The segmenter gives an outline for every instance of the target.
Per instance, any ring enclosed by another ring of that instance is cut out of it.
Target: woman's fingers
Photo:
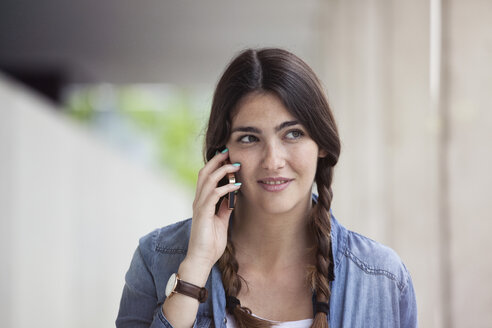
[[[229,173],[235,173],[239,171],[240,167],[239,162],[234,164],[226,164],[220,167],[209,175],[205,180],[204,178],[203,184],[199,193],[203,195],[207,195],[213,191],[217,186],[221,179],[222,179]]]
[[[230,192],[234,192],[240,189],[242,183],[236,183],[234,184],[229,184],[216,188],[207,194],[195,201],[193,209],[193,217],[201,222],[201,218],[210,218],[207,220],[211,220],[216,214],[216,204],[219,202],[220,198],[226,195]]]
[[[229,156],[229,152],[227,148],[224,151],[220,152],[207,162],[205,166],[200,170],[198,174],[197,187],[197,194],[200,190],[198,189],[203,185],[203,181],[213,172],[223,165],[223,163]]]
[[[219,187],[217,187],[210,192],[204,197],[203,202],[204,203],[195,204],[199,207],[206,205],[204,206],[213,206],[215,209],[215,206],[221,198],[230,192],[233,192],[239,190],[241,186],[241,183],[236,183],[234,184],[227,184],[223,186]]]

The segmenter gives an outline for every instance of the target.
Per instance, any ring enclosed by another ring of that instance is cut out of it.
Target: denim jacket
[[[331,232],[335,279],[331,284],[330,312],[328,318],[330,328],[343,327],[401,327],[410,328],[417,327],[417,312],[415,296],[410,274],[396,253],[389,248],[356,233],[348,231],[331,215],[332,232]],[[157,230],[141,238],[125,278],[126,282],[124,287],[116,323],[117,327],[132,327],[173,328],[162,313],[162,305],[165,299],[165,289],[169,276],[176,271],[186,255],[191,225],[191,218]],[[194,328],[226,328],[226,303],[224,290],[219,269],[216,264],[212,269],[206,284],[209,294],[207,301],[199,306]]]

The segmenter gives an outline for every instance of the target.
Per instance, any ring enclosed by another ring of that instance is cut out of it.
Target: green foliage
[[[192,106],[193,93],[180,89],[171,89],[171,92],[161,92],[154,90],[147,90],[143,87],[129,86],[117,87],[113,97],[112,107],[127,120],[133,123],[137,130],[152,140],[157,149],[157,156],[156,161],[162,166],[175,173],[177,178],[190,187],[195,187],[198,169],[203,165],[202,158],[202,139],[199,135],[203,123],[200,119],[201,114]],[[88,88],[73,93],[68,102],[69,113],[75,118],[86,123],[92,123],[98,114],[97,105],[98,101],[94,99],[95,91]]]
[[[91,96],[89,92],[79,92],[71,95],[69,99],[70,110],[69,113],[76,119],[83,122],[90,122],[94,115],[94,109],[90,101]]]

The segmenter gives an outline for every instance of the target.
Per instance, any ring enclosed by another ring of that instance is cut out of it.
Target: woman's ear
[[[318,152],[318,157],[321,158],[325,158],[328,154],[326,150],[322,149],[321,148]]]

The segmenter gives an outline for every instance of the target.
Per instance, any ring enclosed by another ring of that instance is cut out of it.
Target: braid
[[[218,261],[219,268],[222,274],[222,278],[225,291],[227,297],[237,297],[241,288],[242,283],[241,282],[242,278],[238,274],[238,263],[235,257],[235,249],[229,237],[224,253]],[[253,316],[250,309],[238,305],[233,307],[233,310],[228,310],[234,317],[236,321],[236,325],[240,328],[249,328],[253,327],[258,328],[268,328],[272,327],[272,323],[268,321]]]
[[[316,265],[310,268],[308,274],[308,278],[313,289],[316,293],[317,302],[322,302],[329,303],[331,293],[329,281],[334,279],[332,275],[333,260],[331,254],[331,225],[329,212],[333,195],[330,187],[333,177],[333,167],[318,170],[316,174],[316,182],[318,189],[318,202],[313,207],[310,217],[310,222],[315,244]],[[238,274],[239,265],[235,257],[235,248],[229,237],[226,248],[218,263],[222,276],[225,292],[227,296],[237,297],[242,286],[242,279]],[[234,307],[232,311],[228,310],[234,317],[239,328],[271,328],[273,323],[253,316],[250,309],[239,305]],[[328,322],[326,313],[321,312],[316,313],[311,328],[329,328]]]
[[[312,288],[316,293],[317,302],[324,302],[329,304],[331,293],[329,281],[335,279],[332,275],[333,261],[331,253],[331,225],[329,213],[333,194],[330,188],[333,176],[333,168],[318,169],[316,176],[316,181],[318,189],[318,203],[313,207],[311,219],[311,228],[313,233],[315,244],[316,265],[312,267],[309,273],[309,277]],[[318,312],[315,317],[311,328],[327,328],[329,327],[326,313]]]
[[[330,187],[333,177],[333,167],[327,169],[318,170],[316,176],[316,181],[319,195],[317,204],[313,206],[311,214],[311,229],[313,233],[315,245],[316,265],[310,268],[308,275],[312,288],[316,293],[317,301],[322,302],[329,303],[331,293],[329,281],[334,279],[332,275],[333,260],[331,254],[331,225],[329,212],[333,195]],[[225,292],[228,297],[237,297],[242,285],[241,278],[238,274],[239,265],[235,257],[235,248],[229,237],[225,250],[218,263],[222,276]],[[234,316],[238,328],[271,328],[273,323],[253,316],[250,309],[239,305],[228,311]],[[316,313],[311,328],[329,328],[328,322],[326,313],[321,312]]]

